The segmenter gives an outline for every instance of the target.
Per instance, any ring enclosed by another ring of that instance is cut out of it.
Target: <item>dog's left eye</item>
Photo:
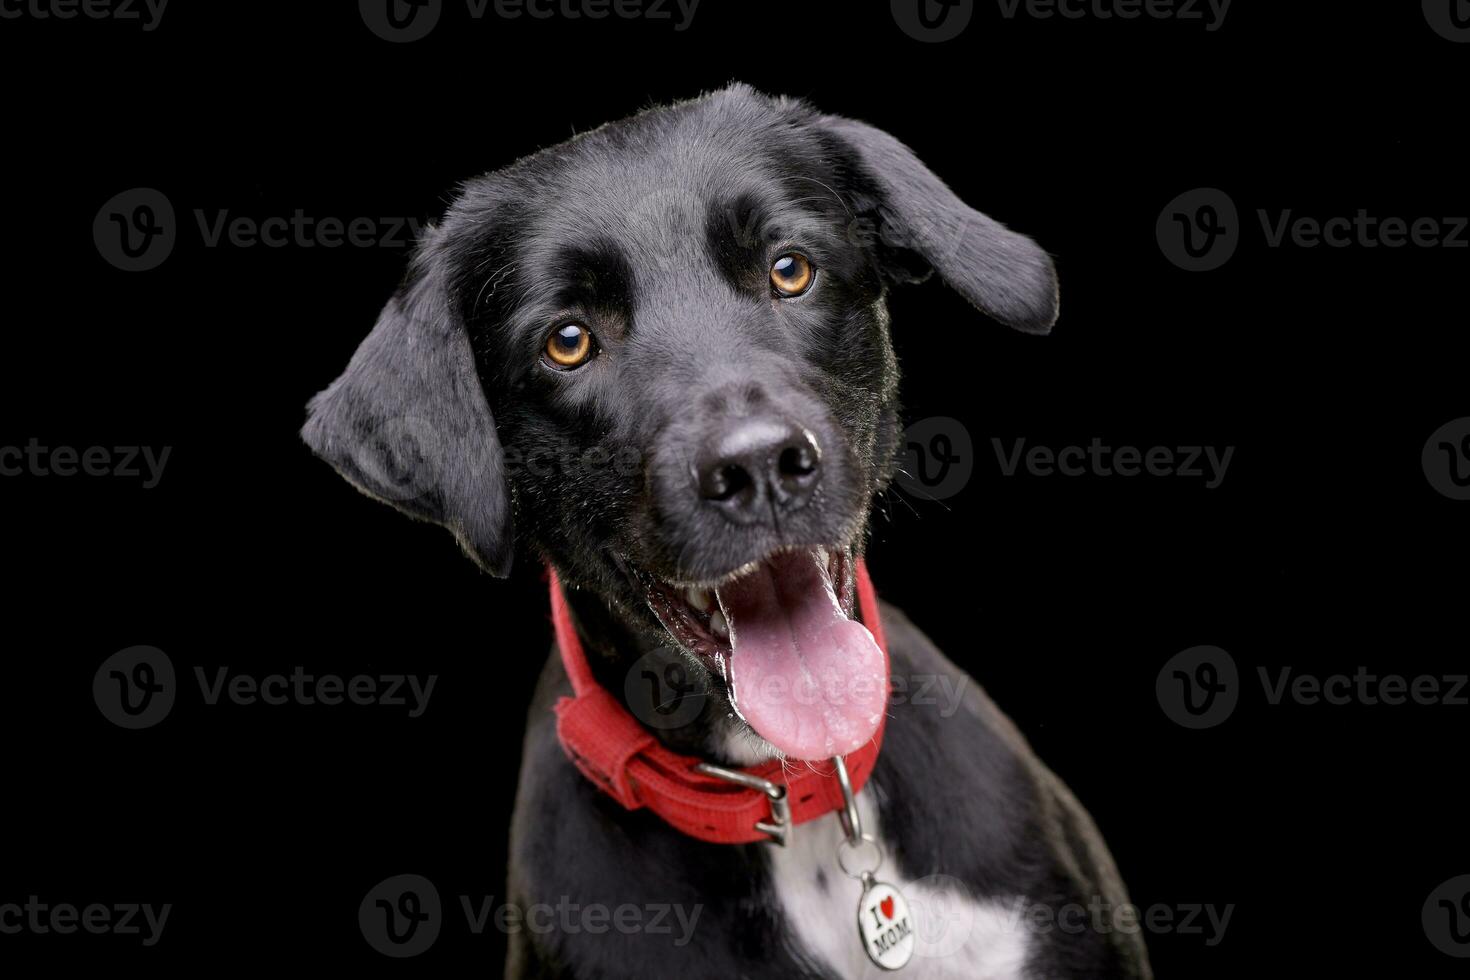
[[[596,351],[596,345],[590,331],[580,323],[570,322],[561,325],[552,331],[547,340],[545,349],[548,360],[556,367],[564,370],[579,367],[588,361]]]
[[[814,278],[814,269],[809,259],[798,253],[786,253],[777,258],[770,268],[770,279],[774,292],[780,297],[793,297],[803,293],[809,289]]]

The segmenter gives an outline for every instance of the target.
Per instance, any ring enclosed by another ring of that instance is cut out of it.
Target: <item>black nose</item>
[[[695,463],[700,495],[735,520],[743,522],[766,519],[776,513],[795,510],[807,504],[820,478],[820,448],[810,432],[786,421],[764,417],[746,417],[733,421]]]

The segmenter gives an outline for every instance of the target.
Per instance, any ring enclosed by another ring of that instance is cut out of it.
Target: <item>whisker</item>
[[[850,217],[856,216],[852,209],[837,191],[822,181],[813,177],[802,175],[788,175],[780,178],[784,180],[800,180],[809,181],[817,184],[823,188],[840,204]]]

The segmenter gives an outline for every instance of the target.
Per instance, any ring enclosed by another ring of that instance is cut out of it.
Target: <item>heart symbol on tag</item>
[[[882,900],[879,904],[880,909],[884,917],[891,920],[893,918],[894,904],[894,898],[890,895]]]

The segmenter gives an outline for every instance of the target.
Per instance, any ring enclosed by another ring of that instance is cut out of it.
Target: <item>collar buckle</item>
[[[770,820],[756,822],[755,829],[767,835],[768,841],[782,847],[786,845],[791,824],[791,810],[785,786],[742,771],[729,769],[708,763],[700,763],[694,767],[695,771],[747,788],[759,791],[766,795],[770,804]]]

